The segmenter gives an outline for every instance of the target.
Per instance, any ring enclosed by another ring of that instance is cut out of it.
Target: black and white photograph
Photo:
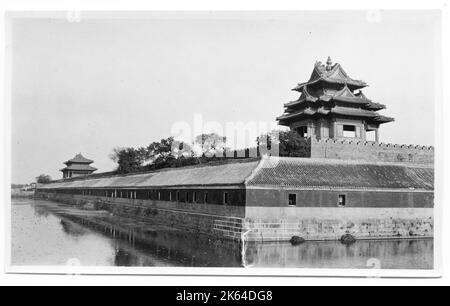
[[[439,122],[443,103],[442,10],[330,9],[315,10],[231,11],[136,11],[132,10],[10,11],[5,12],[6,86],[10,112],[8,121],[10,159],[6,190],[6,269],[7,273],[231,275],[440,277],[442,221],[442,129]]]

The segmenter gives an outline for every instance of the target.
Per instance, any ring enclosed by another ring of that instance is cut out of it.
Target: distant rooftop
[[[96,168],[91,166],[85,163],[86,164],[82,164],[72,163],[71,164],[64,168],[59,171],[67,170],[84,171],[95,171],[98,169]]]
[[[78,164],[89,164],[93,163],[93,160],[88,159],[81,155],[83,154],[79,153],[73,158],[63,163],[66,164],[73,164],[71,163]]]

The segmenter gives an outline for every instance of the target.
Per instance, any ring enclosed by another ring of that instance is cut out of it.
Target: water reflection
[[[420,240],[387,240],[359,241],[355,244],[345,245],[338,242],[310,242],[297,246],[292,246],[288,244],[273,243],[269,244],[249,244],[246,250],[246,259],[248,266],[255,267],[287,267],[308,268],[312,267],[317,268],[373,268],[372,264],[376,263],[378,268],[391,269],[409,269],[413,268],[422,269],[433,269],[433,239],[422,239]]]
[[[61,219],[60,222],[63,231],[67,234],[73,236],[81,236],[86,234],[87,232],[87,230],[80,226],[79,226],[76,224],[65,219]]]
[[[207,267],[241,267],[241,259],[239,246],[225,242],[218,242],[203,238],[195,239],[188,233],[170,228],[161,225],[149,224],[144,221],[117,217],[104,212],[83,211],[67,206],[52,202],[27,200],[28,203],[14,201],[12,208],[12,264],[17,265],[63,265],[75,258],[79,260],[82,265],[119,266],[184,266]]]
[[[38,205],[34,206],[34,212],[37,218],[38,217],[49,217],[50,213],[48,209],[44,206],[41,206]]]
[[[297,246],[292,246],[288,243],[246,243],[243,259],[241,246],[234,243],[211,240],[205,237],[198,237],[184,231],[177,230],[163,225],[152,224],[145,220],[141,220],[117,217],[105,212],[79,210],[75,208],[48,201],[18,200],[14,199],[12,209],[12,261],[14,265],[64,265],[74,259],[79,260],[82,265],[111,266],[182,266],[205,267],[286,267],[315,268],[367,268],[367,264],[372,258],[384,268],[421,269],[431,269],[433,265],[433,240],[360,241],[349,246],[336,242],[310,242]]]

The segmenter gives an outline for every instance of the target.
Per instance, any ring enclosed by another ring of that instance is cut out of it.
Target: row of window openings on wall
[[[351,137],[357,137],[356,128],[355,126],[351,125],[343,125],[343,137],[353,138]],[[306,126],[301,126],[296,129],[296,130],[298,134],[302,137],[307,138],[308,136],[308,127]]]
[[[345,207],[346,205],[346,195],[342,194],[339,194],[337,200],[337,206],[341,207]],[[288,199],[288,205],[291,206],[296,206],[297,204],[297,194],[289,194]]]
[[[136,191],[127,192],[119,191],[110,191],[112,192],[105,191],[105,197],[117,198],[117,197],[121,198],[125,198],[136,199],[137,197]],[[185,192],[185,202],[191,202],[191,198],[194,204],[199,202],[198,192],[193,192],[191,197],[189,192]],[[175,192],[169,192],[169,200],[174,201],[181,202],[181,194],[180,190]],[[229,196],[228,192],[223,192],[223,204],[229,204]],[[203,203],[208,203],[209,199],[207,191],[203,195]],[[157,200],[162,200],[162,193],[157,191]],[[89,191],[83,191],[82,194],[85,195],[94,195]],[[148,196],[149,199],[152,199],[152,192],[150,192]],[[176,196],[173,194],[176,193]]]
[[[346,138],[355,138],[359,137],[358,133],[357,132],[357,127],[353,125],[343,125],[342,128],[342,136]],[[308,136],[308,127],[306,126],[301,126],[296,129],[296,130],[298,134],[302,137],[307,138]],[[373,135],[374,137],[374,132]]]

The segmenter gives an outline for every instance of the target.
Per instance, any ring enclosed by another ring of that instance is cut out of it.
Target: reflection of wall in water
[[[226,241],[212,240],[205,236],[193,236],[188,233],[182,232],[167,228],[162,228],[154,224],[148,224],[144,226],[133,219],[120,218],[121,222],[119,222],[117,217],[107,215],[102,217],[91,218],[84,216],[82,218],[72,215],[64,215],[65,224],[74,222],[98,231],[102,232],[110,237],[114,238],[116,252],[115,257],[115,264],[121,266],[163,266],[167,265],[186,266],[201,266],[220,267],[224,266],[235,267],[241,266],[241,255],[239,245]]]
[[[64,232],[69,235],[77,237],[77,236],[81,236],[87,233],[87,230],[80,226],[70,221],[65,219],[61,219],[60,223]]]
[[[382,268],[418,268],[429,269],[433,268],[433,239],[422,239],[420,240],[380,240],[360,241],[351,245],[345,245],[338,242],[312,242],[310,241],[298,246],[293,246],[287,243],[250,243],[246,244],[246,262],[248,266],[259,267],[288,267],[321,268],[367,268],[367,261],[374,258],[380,261]]]

